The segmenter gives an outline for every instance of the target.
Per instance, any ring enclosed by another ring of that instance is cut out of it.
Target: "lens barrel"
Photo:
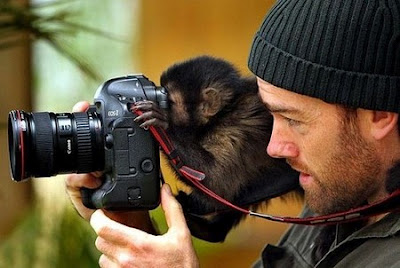
[[[93,112],[83,113],[61,113],[57,114],[50,112],[29,113],[19,110],[14,110],[9,113],[8,124],[8,136],[10,161],[13,180],[20,181],[33,177],[47,177],[62,173],[85,173],[104,169],[104,150],[102,124],[100,118],[97,113]]]

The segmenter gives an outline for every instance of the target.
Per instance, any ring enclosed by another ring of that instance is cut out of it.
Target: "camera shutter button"
[[[144,160],[143,160],[141,164],[141,168],[144,172],[149,173],[154,170],[154,166],[151,160],[150,159],[146,159]]]

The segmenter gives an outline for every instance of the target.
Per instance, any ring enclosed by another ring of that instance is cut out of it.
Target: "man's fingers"
[[[90,173],[92,174],[71,174],[65,177],[65,184],[67,188],[67,190],[72,189],[81,188],[83,187],[93,189],[97,188],[101,186],[102,182],[101,178],[95,175],[95,173]]]
[[[99,261],[99,267],[104,268],[113,268],[113,267],[117,268],[119,267],[117,263],[110,257],[104,254],[100,256]]]
[[[133,241],[139,244],[146,241],[152,236],[143,231],[133,228],[127,226],[119,223],[113,220],[106,216],[102,210],[96,210],[92,215],[90,219],[90,224],[97,234],[99,236],[113,243],[121,245],[125,245]]]
[[[96,248],[102,253],[110,259],[110,260],[115,261],[114,256],[116,256],[118,253],[120,249],[121,248],[114,245],[116,244],[111,243],[108,241],[99,236],[96,240],[95,243]]]
[[[73,107],[72,111],[75,112],[83,112],[87,111],[90,105],[87,101],[82,101],[77,103],[73,106]]]

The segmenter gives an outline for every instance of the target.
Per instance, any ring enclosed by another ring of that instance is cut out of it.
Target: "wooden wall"
[[[159,0],[143,0],[142,6],[140,31],[138,41],[138,56],[141,61],[140,67],[148,76],[158,80],[159,75],[167,66],[176,61],[202,54],[209,54],[228,59],[243,70],[247,70],[247,59],[252,39],[266,12],[272,4],[273,0],[250,0],[246,1],[236,0],[171,0],[167,1]]]

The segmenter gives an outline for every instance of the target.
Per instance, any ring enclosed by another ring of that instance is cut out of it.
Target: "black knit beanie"
[[[249,58],[249,68],[256,75],[262,79],[276,86],[298,93],[318,98],[330,103],[342,104],[349,107],[356,107],[374,110],[400,112],[400,0],[278,0],[264,20],[254,39]]]

